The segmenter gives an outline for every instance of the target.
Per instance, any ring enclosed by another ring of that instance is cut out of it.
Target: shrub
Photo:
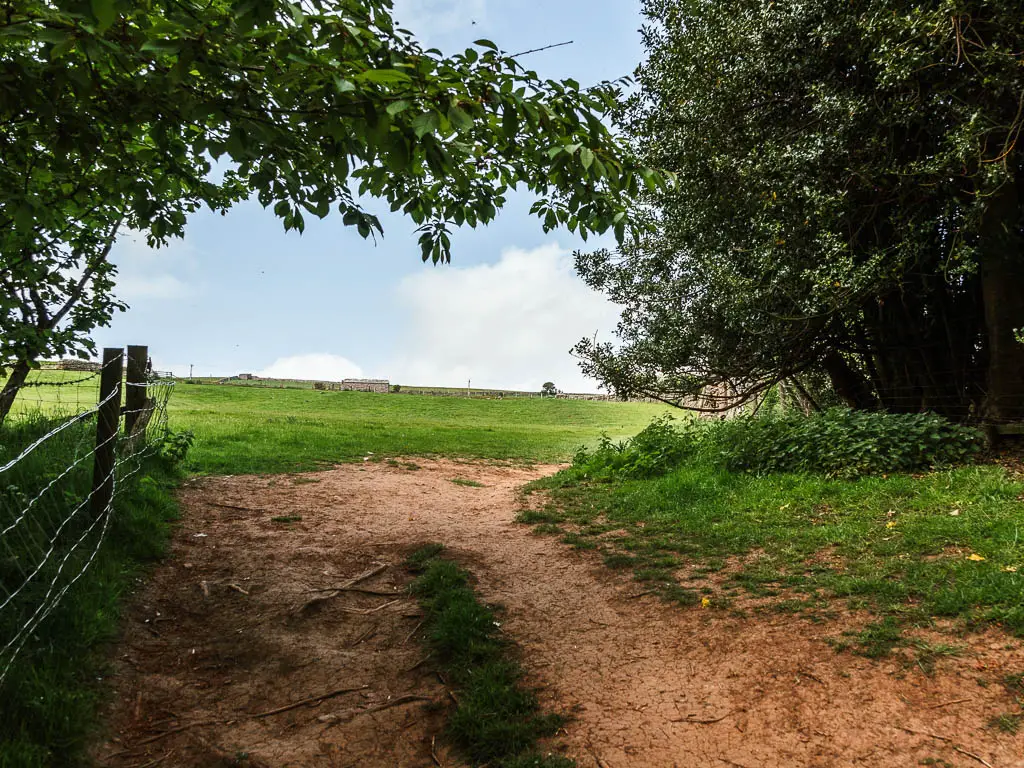
[[[916,472],[966,462],[980,449],[983,441],[980,431],[954,423],[934,414],[892,414],[842,409],[831,409],[809,416],[794,414],[756,418],[741,418],[716,423],[709,435],[710,445],[706,446],[727,469],[757,472],[818,472],[833,476],[852,477],[864,474],[891,472]]]
[[[616,478],[637,479],[649,478],[663,475],[678,466],[696,451],[706,427],[696,420],[677,422],[670,416],[663,416],[655,419],[643,430],[631,439],[615,443],[604,434],[597,448],[591,451],[581,448],[574,457],[573,468],[578,476],[608,480]]]
[[[969,461],[984,443],[980,432],[932,414],[891,414],[840,409],[831,409],[809,416],[797,413],[773,414],[719,421],[690,420],[677,422],[670,417],[659,417],[632,439],[616,443],[605,436],[595,450],[580,449],[575,456],[569,479],[642,479],[664,475],[689,460],[697,458],[732,471],[770,472],[808,472],[843,477],[889,472],[917,472]]]

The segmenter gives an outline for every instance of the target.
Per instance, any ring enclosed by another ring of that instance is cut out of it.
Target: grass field
[[[513,399],[495,400],[419,397],[401,395],[179,384],[171,400],[171,427],[195,431],[196,443],[190,456],[190,470],[211,473],[259,473],[312,469],[319,464],[359,460],[371,452],[376,456],[431,455],[529,461],[562,461],[568,459],[578,445],[595,442],[603,431],[614,437],[634,435],[665,407],[645,403],[619,403],[540,399]]]
[[[179,381],[169,403],[170,425],[175,430],[192,430],[196,437],[187,469],[194,472],[238,474],[309,470],[325,464],[357,460],[367,456],[427,455],[541,462],[566,461],[579,445],[594,443],[604,431],[613,437],[632,436],[666,408],[655,404],[512,398],[499,400],[268,388],[190,383]],[[76,386],[27,388],[15,406],[18,413],[36,409],[77,411],[96,402],[98,377]],[[31,381],[75,381],[87,375],[72,372],[42,371],[33,374]]]

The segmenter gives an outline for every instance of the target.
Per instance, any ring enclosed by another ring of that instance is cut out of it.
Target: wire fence
[[[167,434],[167,406],[175,382],[168,374],[150,371],[146,358],[138,359],[138,348],[131,348],[127,376],[122,375],[123,355],[119,349],[98,372],[83,376],[81,372],[39,371],[19,390],[15,406],[0,430],[0,685],[4,682],[15,661],[43,623],[94,563],[109,533],[116,502],[141,471],[148,457],[160,450],[162,438]]]

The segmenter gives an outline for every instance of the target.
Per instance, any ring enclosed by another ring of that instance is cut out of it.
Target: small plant
[[[882,658],[889,655],[896,647],[905,645],[906,641],[902,634],[902,630],[898,623],[891,617],[886,617],[880,621],[869,624],[858,633],[849,633],[856,638],[857,646],[855,653],[873,659]]]
[[[284,515],[280,516],[275,516],[271,518],[271,521],[277,523],[285,523],[285,524],[302,521],[303,517],[299,515]]]
[[[164,459],[173,463],[178,463],[184,460],[195,439],[194,433],[189,430],[178,432],[168,429],[158,442],[158,454]]]
[[[449,481],[457,485],[467,487],[480,488],[485,487],[484,484],[474,480],[461,478],[453,478]]]
[[[1006,713],[991,718],[988,723],[989,727],[994,728],[1009,734],[1015,734],[1020,730],[1022,718],[1024,718],[1024,714],[1020,713]]]

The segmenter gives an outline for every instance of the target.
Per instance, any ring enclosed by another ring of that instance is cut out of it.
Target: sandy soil
[[[963,656],[941,660],[931,676],[895,661],[876,662],[833,650],[825,641],[843,628],[778,615],[738,618],[713,610],[670,607],[647,595],[628,576],[609,571],[591,554],[579,553],[514,522],[517,487],[554,469],[417,460],[419,471],[373,462],[299,476],[210,478],[193,482],[181,492],[183,520],[171,553],[134,601],[110,683],[117,693],[108,715],[109,739],[94,750],[98,763],[115,768],[151,766],[457,766],[440,738],[450,695],[418,640],[419,610],[399,592],[410,578],[399,564],[421,542],[440,541],[475,574],[483,598],[505,605],[502,629],[515,640],[546,705],[574,717],[553,745],[589,768],[637,766],[1024,766],[1024,734],[1010,735],[986,726],[989,718],[1016,708],[998,679],[1024,670],[1022,644],[994,631],[970,636]],[[317,592],[371,572],[358,586],[367,591]],[[484,488],[455,485],[455,477],[479,481]],[[275,516],[301,516],[300,522],[273,522]],[[328,693],[321,701],[275,711]]]

